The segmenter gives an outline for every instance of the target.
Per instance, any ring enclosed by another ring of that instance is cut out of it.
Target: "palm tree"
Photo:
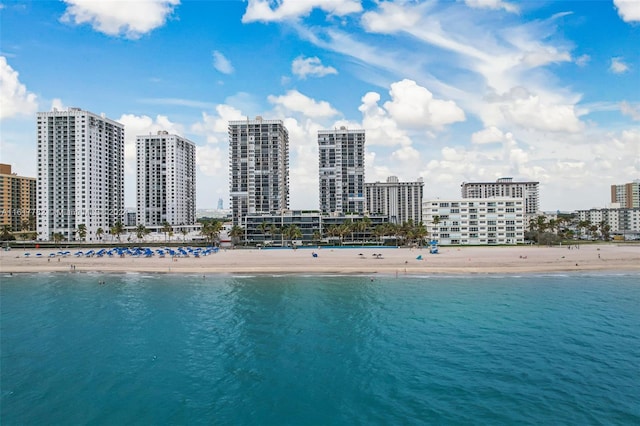
[[[241,226],[237,225],[234,225],[229,232],[229,235],[232,239],[232,245],[236,245],[239,240],[241,239],[244,234],[244,230]]]
[[[162,226],[161,230],[164,234],[165,236],[165,243],[167,240],[167,234],[171,232],[172,232],[172,227],[166,220],[162,222]]]
[[[578,229],[579,236],[581,236],[583,234],[584,230],[589,228],[591,225],[590,221],[588,220],[580,220],[577,225]]]
[[[16,239],[14,238],[11,232],[11,226],[9,225],[2,225],[2,227],[0,231],[0,237],[3,241]]]
[[[546,220],[545,216],[541,215],[540,215],[536,217],[536,220],[531,222],[530,225],[530,229],[532,232],[536,232],[536,237],[538,245],[540,244],[540,235],[547,229],[549,225]]]
[[[138,240],[143,239],[150,232],[143,224],[139,224],[136,229],[136,236]]]
[[[124,227],[121,221],[119,219],[110,230],[111,234],[116,236],[119,242],[120,240],[120,236],[124,231]]]
[[[181,230],[180,231],[183,236],[183,244],[186,243],[186,235],[190,232],[185,228],[181,228]]]
[[[352,225],[351,227],[352,222],[349,220],[343,223],[337,227],[337,233],[340,238],[340,245],[342,245],[344,240],[345,236],[352,233]]]
[[[76,233],[77,231],[78,236],[82,241],[85,240],[87,232],[87,229],[85,224],[79,224]]]
[[[281,235],[281,246],[283,243],[282,229],[277,226],[278,225],[272,224],[269,231],[271,235],[275,236],[274,237],[277,235]]]
[[[357,233],[358,234],[358,238],[361,242],[363,239],[363,234],[366,229],[366,225],[364,221],[362,220],[358,220],[352,223],[352,241],[353,239],[353,233]]]
[[[223,226],[222,227],[222,223],[216,220],[202,220],[201,223],[202,223],[201,234],[205,236],[211,244],[214,244],[214,241],[218,239]]]
[[[604,241],[609,241],[610,237],[610,234],[611,226],[604,220],[600,222],[599,226],[600,232]]]
[[[319,244],[322,239],[322,236],[320,232],[318,231],[314,231],[312,238],[314,242]]]
[[[381,244],[383,240],[383,238],[386,234],[386,229],[384,225],[382,224],[378,225],[377,225],[374,230],[374,234],[379,240]]]
[[[100,227],[96,230],[96,234],[97,238],[101,240],[102,238],[103,233],[104,235],[104,230]]]
[[[270,226],[271,226],[268,222],[264,221],[258,226],[258,230],[263,234],[263,241],[265,241],[267,240],[266,235],[269,234],[270,230]]]
[[[418,240],[420,248],[422,246],[425,238],[429,235],[428,230],[424,223],[420,222],[414,226],[414,235],[417,240]]]
[[[405,222],[400,226],[398,228],[398,232],[403,239],[407,240],[407,244],[411,244],[413,242],[414,236],[414,223],[412,219],[409,219],[409,220]]]
[[[52,234],[52,238],[53,240],[56,244],[61,242],[64,238],[64,236],[62,233],[58,232]]]
[[[298,239],[302,237],[302,233],[297,225],[289,225],[283,229],[283,236],[284,236],[286,240],[290,240],[292,243],[294,239]]]

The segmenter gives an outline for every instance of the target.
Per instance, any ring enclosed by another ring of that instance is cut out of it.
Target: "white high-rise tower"
[[[156,135],[150,135],[138,136],[136,140],[137,172],[137,223],[147,226],[161,226],[165,221],[172,226],[191,225],[196,222],[195,199],[196,195],[195,144],[188,139],[160,130]]]
[[[345,126],[339,129],[318,131],[319,161],[319,183],[320,209],[323,214],[363,213],[365,209],[364,178],[364,156],[365,130],[348,130]]]
[[[122,220],[124,207],[124,126],[110,119],[76,108],[70,108],[66,111],[38,112],[37,117],[38,164],[37,189],[37,228],[39,240],[51,240],[55,234],[61,234],[64,240],[81,240],[78,231],[80,224],[86,229],[85,241],[99,241],[98,228],[105,234],[115,223]]]

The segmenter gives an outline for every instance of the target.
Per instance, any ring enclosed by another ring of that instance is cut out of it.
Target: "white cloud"
[[[368,31],[372,32],[388,34],[403,30],[413,26],[419,22],[421,17],[421,13],[416,13],[420,7],[411,6],[389,2],[379,3],[379,11],[369,11],[363,14],[361,19],[363,27]]]
[[[452,101],[447,101],[434,99],[433,94],[427,89],[419,85],[414,81],[406,79],[398,82],[392,83],[390,92],[391,100],[383,104],[388,113],[399,125],[411,128],[429,128],[433,127],[438,129],[445,125],[465,120],[465,113]]]
[[[625,101],[624,101],[620,103],[620,110],[623,115],[626,115],[632,118],[632,120],[636,121],[640,121],[640,104],[633,105]]]
[[[590,55],[584,54],[575,59],[576,66],[577,65],[581,67],[585,66],[591,59]]]
[[[387,112],[377,104],[380,100],[380,94],[373,92],[368,92],[362,99],[362,103],[359,109],[363,116],[362,126],[366,131],[366,142],[367,146],[398,146],[396,145],[405,146],[411,145],[411,140],[405,131],[400,129],[395,120],[391,118]]]
[[[248,0],[249,3],[241,21],[245,23],[256,21],[268,22],[273,21],[294,20],[300,17],[308,16],[314,8],[318,8],[331,15],[342,16],[353,13],[359,12],[363,9],[359,0],[278,0],[275,2],[276,8],[272,9],[270,0]]]
[[[523,127],[523,128],[561,132],[578,132],[584,127],[576,115],[575,107],[572,105],[559,105],[545,104],[538,96],[530,95],[528,98],[515,100],[514,103],[503,105],[503,113],[510,121]]]
[[[494,94],[486,96],[479,114],[486,126],[508,126],[514,124],[522,128],[532,130],[575,133],[581,131],[585,125],[580,121],[579,116],[585,112],[576,108],[577,99],[565,99],[561,94],[537,93],[532,93],[524,87],[515,87],[503,95]]]
[[[90,24],[94,30],[112,36],[122,36],[132,39],[136,39],[164,25],[167,19],[173,12],[175,7],[179,4],[181,0],[130,0],[126,1],[104,0],[99,1],[91,0],[62,0],[67,4],[67,8],[61,19],[62,22],[71,22],[79,25],[84,24]]]
[[[218,146],[213,146],[209,144],[202,146],[196,146],[196,163],[200,171],[206,176],[215,177],[226,174],[228,167],[228,151],[222,149]]]
[[[610,65],[609,70],[614,73],[619,74],[627,72],[629,70],[629,66],[623,62],[623,58],[619,57],[612,57]]]
[[[618,11],[619,16],[626,22],[640,22],[640,2],[637,0],[614,0],[614,4]]]
[[[55,110],[61,111],[69,109],[64,104],[61,99],[57,98],[54,99],[53,99],[50,110],[52,111]]]
[[[319,58],[314,57],[305,58],[301,56],[292,61],[292,73],[302,79],[304,79],[308,76],[317,77],[322,77],[331,74],[338,74],[337,70],[330,66],[323,66]]]
[[[151,134],[155,134],[159,131],[167,131],[172,134],[184,135],[183,126],[172,122],[165,116],[159,115],[154,119],[146,115],[138,116],[131,114],[123,114],[117,121],[125,126],[125,172],[131,173],[135,174],[136,152],[136,137],[142,135]]]
[[[215,69],[224,74],[231,74],[234,72],[234,68],[229,60],[220,52],[216,50],[212,53],[213,57],[213,64]]]
[[[269,102],[275,105],[283,108],[287,111],[301,113],[308,117],[317,118],[326,118],[334,116],[338,114],[338,111],[333,108],[327,101],[317,101],[306,96],[296,90],[290,90],[285,95],[279,96],[270,95],[268,98]]]
[[[547,46],[537,45],[533,50],[525,51],[522,57],[522,63],[530,68],[537,68],[548,64],[571,61],[571,56],[568,52],[559,50],[552,46]]]
[[[166,116],[159,115],[154,119],[145,115],[139,116],[131,114],[123,114],[117,121],[125,126],[125,145],[124,149],[125,163],[125,174],[124,178],[125,188],[125,204],[131,206],[135,206],[136,188],[136,140],[137,136],[149,134],[157,134],[158,131],[164,130],[172,134],[184,136],[184,128],[179,124],[171,122]]]
[[[465,0],[465,3],[470,7],[479,9],[483,8],[496,10],[503,9],[508,12],[514,13],[518,13],[518,8],[514,5],[504,1],[500,0]]]
[[[226,141],[228,137],[228,122],[231,121],[241,120],[245,118],[241,111],[229,105],[223,104],[218,104],[215,109],[218,115],[210,115],[204,111],[202,114],[202,121],[192,125],[191,130],[194,133],[206,136],[207,143],[214,144]]]
[[[491,126],[480,131],[473,133],[471,137],[472,144],[485,144],[499,142],[503,141],[505,136],[502,131],[498,128],[494,126]]]
[[[7,62],[6,57],[0,55],[0,119],[4,119],[22,115],[32,115],[37,111],[38,107],[36,95],[28,91],[25,85],[20,82],[19,77],[19,73],[12,68]]]

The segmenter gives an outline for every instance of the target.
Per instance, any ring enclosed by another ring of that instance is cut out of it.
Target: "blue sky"
[[[609,186],[640,179],[640,0],[543,1],[457,0],[438,1],[306,0],[189,1],[185,0],[107,1],[81,0],[0,2],[0,162],[11,163],[18,174],[36,176],[35,112],[73,106],[105,115],[126,125],[126,206],[135,207],[135,136],[164,129],[188,138],[197,144],[197,207],[215,207],[220,197],[229,206],[227,121],[257,116],[284,120],[290,134],[291,208],[318,209],[317,130],[343,126],[366,129],[366,181],[383,181],[392,174],[403,180],[425,179],[425,199],[459,197],[462,181],[492,181],[503,176],[539,181],[543,210],[571,210],[605,206],[609,201]]]

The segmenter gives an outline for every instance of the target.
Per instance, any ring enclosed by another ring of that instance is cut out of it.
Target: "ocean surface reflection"
[[[355,276],[284,276],[28,274],[5,277],[0,286],[2,386],[2,424],[157,423],[281,424],[550,423],[640,423],[640,412],[635,395],[640,395],[640,374],[636,366],[640,355],[640,294],[637,275],[590,275],[415,277]]]

